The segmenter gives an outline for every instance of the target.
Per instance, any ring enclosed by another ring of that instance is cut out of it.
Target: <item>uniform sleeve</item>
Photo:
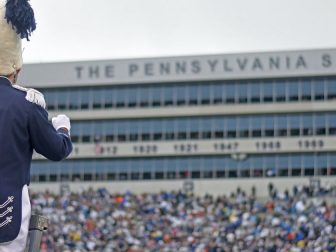
[[[28,127],[32,145],[36,152],[42,155],[48,159],[55,161],[59,161],[67,157],[71,153],[72,149],[72,144],[71,139],[67,131],[62,129],[56,131],[52,125],[48,120],[48,113],[41,107],[35,104],[31,104],[31,107],[28,120],[30,125]]]

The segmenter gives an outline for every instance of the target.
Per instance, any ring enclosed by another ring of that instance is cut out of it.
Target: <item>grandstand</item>
[[[26,64],[20,81],[26,86],[34,87],[44,93],[50,117],[59,113],[67,114],[72,120],[71,134],[74,144],[74,151],[68,159],[60,163],[51,162],[34,153],[31,181],[33,186],[50,187],[57,182],[96,183],[115,184],[121,190],[120,180],[130,190],[137,184],[149,190],[159,186],[174,190],[176,183],[190,179],[203,184],[202,189],[215,190],[224,184],[233,185],[239,181],[250,186],[266,177],[271,178],[281,185],[288,183],[292,185],[311,177],[318,177],[326,181],[332,181],[336,173],[336,49],[324,50],[291,51],[216,55],[201,55],[178,57],[72,62],[55,63]]]

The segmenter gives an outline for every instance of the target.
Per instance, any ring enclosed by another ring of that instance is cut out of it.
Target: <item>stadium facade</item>
[[[24,86],[33,87],[44,93],[50,117],[60,113],[68,114],[72,121],[71,135],[74,143],[74,151],[68,159],[60,163],[49,162],[35,153],[32,168],[32,182],[81,181],[136,181],[160,180],[238,178],[265,177],[330,177],[336,175],[336,50],[319,50],[255,53],[156,58],[33,64],[25,65],[20,81]]]

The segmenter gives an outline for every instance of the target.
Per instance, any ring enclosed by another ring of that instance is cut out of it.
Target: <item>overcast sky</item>
[[[35,12],[37,27],[29,43],[24,43],[24,62],[50,62],[107,59],[172,56],[269,51],[326,48],[336,48],[336,0],[159,0],[30,0]]]

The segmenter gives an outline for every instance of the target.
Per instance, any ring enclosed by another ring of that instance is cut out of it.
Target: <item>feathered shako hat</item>
[[[36,27],[36,24],[33,10],[28,0],[0,0],[0,75],[7,76],[13,73],[22,67],[22,50],[21,39],[27,39],[29,42],[29,37]]]

